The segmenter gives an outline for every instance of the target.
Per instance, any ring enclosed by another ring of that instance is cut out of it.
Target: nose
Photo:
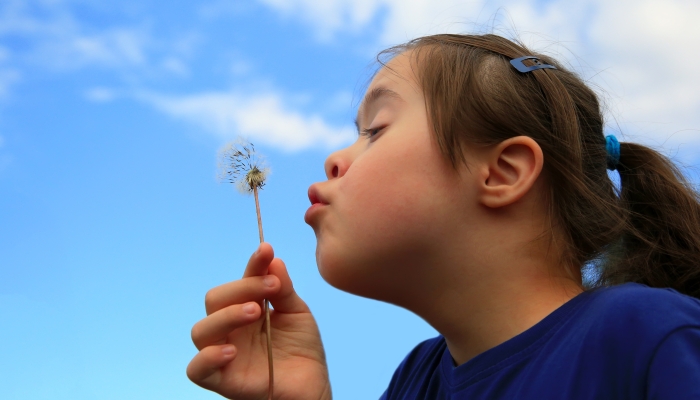
[[[352,163],[351,150],[352,146],[339,150],[333,153],[325,160],[324,167],[327,178],[328,180],[344,176],[348,169]]]

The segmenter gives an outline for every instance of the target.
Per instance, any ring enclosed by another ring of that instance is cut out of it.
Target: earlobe
[[[480,200],[486,206],[492,208],[503,207],[515,203],[528,193],[533,186],[540,174],[543,166],[543,156],[541,148],[532,138],[525,136],[519,136],[503,141],[489,150],[485,160],[484,178],[482,184]]]

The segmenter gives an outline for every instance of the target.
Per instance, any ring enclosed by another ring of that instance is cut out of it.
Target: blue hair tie
[[[616,170],[619,164],[620,158],[620,144],[616,137],[612,135],[605,136],[606,141],[607,163],[607,168],[611,170]]]

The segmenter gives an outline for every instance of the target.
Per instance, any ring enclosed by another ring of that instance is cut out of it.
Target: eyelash
[[[371,139],[375,136],[382,130],[384,129],[384,127],[380,127],[378,128],[365,128],[361,130],[361,134],[362,136],[366,136]]]

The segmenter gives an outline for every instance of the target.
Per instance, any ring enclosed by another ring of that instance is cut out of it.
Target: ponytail
[[[636,282],[655,287],[669,287],[688,295],[700,298],[700,204],[698,196],[681,172],[668,158],[645,146],[632,143],[621,143],[620,160],[617,167],[621,180],[620,197],[621,207],[627,218],[627,223],[618,241],[610,246],[608,263],[603,264],[598,284],[603,285]]]

